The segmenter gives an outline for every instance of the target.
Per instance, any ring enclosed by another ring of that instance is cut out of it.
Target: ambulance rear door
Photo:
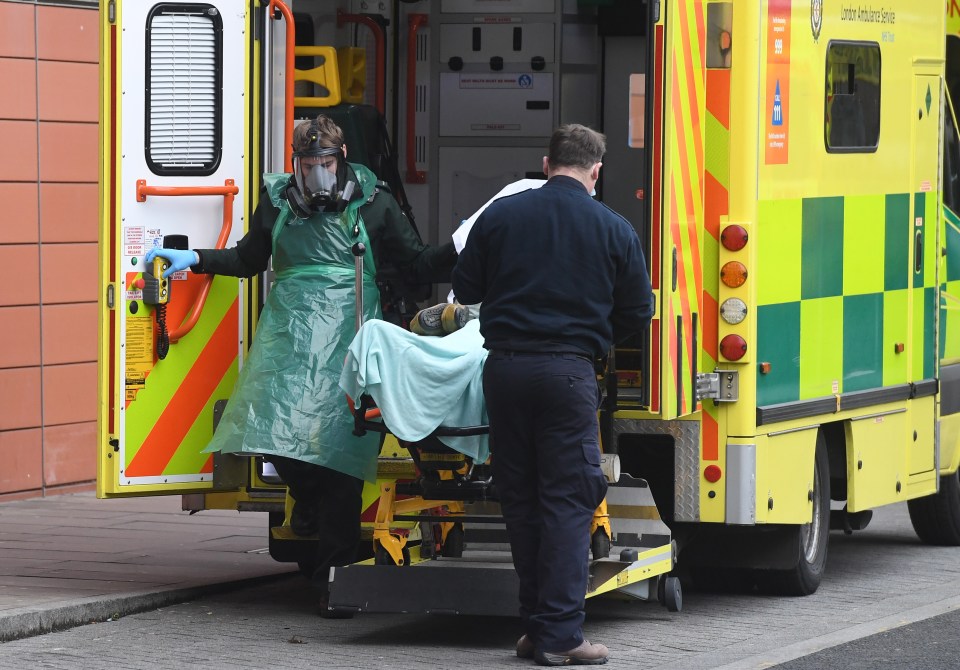
[[[667,420],[689,415],[699,410],[695,389],[702,343],[703,239],[703,197],[705,102],[705,5],[699,2],[674,2],[661,4],[662,22],[654,27],[654,108],[652,205],[653,210],[652,243],[654,257],[652,279],[660,299],[656,316],[651,326],[652,344],[650,409]]]
[[[151,247],[206,248],[233,246],[244,233],[254,171],[251,126],[252,11],[245,4],[226,0],[154,2],[111,0],[101,5],[101,164],[99,405],[98,420],[98,497],[196,492],[214,489],[214,455],[203,451],[212,436],[216,413],[222,409],[236,379],[245,349],[248,281],[179,271],[165,282],[151,277],[143,257]]]

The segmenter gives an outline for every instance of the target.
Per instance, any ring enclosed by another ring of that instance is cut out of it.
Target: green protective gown
[[[320,465],[369,481],[375,481],[379,436],[375,432],[359,438],[352,434],[353,422],[345,397],[338,385],[347,350],[355,331],[355,258],[351,249],[358,241],[365,245],[363,284],[365,320],[381,316],[371,245],[358,210],[374,193],[376,178],[366,167],[351,164],[364,197],[355,197],[344,213],[318,214],[306,220],[296,219],[282,194],[290,175],[268,174],[263,179],[271,202],[281,211],[272,230],[272,257],[276,280],[265,302],[254,340],[207,452],[279,455]]]

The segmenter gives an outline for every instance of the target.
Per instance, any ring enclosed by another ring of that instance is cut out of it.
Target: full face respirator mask
[[[286,192],[287,199],[294,213],[298,218],[305,219],[319,212],[341,212],[345,210],[355,188],[355,183],[347,178],[347,166],[342,146],[324,147],[319,145],[318,134],[312,133],[307,148],[293,153],[293,178]]]

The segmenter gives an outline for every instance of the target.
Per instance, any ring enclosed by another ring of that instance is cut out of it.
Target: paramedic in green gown
[[[347,348],[355,332],[355,260],[351,250],[358,241],[365,245],[363,288],[364,320],[381,316],[374,260],[389,259],[418,282],[447,282],[457,257],[452,243],[437,247],[425,246],[384,184],[365,166],[347,162],[342,130],[326,115],[298,125],[293,132],[294,174],[268,174],[248,233],[233,248],[184,250],[154,248],[145,256],[147,261],[160,254],[173,264],[163,276],[188,268],[195,273],[251,277],[266,270],[272,254],[276,279],[263,308],[255,337],[213,439],[205,451],[261,455],[272,464],[288,486],[294,502],[291,525],[296,534],[320,536],[314,580],[321,589],[321,615],[324,611],[329,567],[353,562],[360,536],[361,494],[364,480],[374,482],[380,437],[373,432],[362,438],[352,435],[353,421],[338,383]]]

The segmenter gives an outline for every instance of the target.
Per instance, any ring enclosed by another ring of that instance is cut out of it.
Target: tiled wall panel
[[[35,58],[36,52],[35,29],[35,8],[27,4],[11,2],[0,2],[0,57]]]
[[[92,362],[97,360],[97,303],[89,303],[73,303],[57,305],[44,305],[43,310],[43,324],[42,343],[43,361],[45,365],[54,365],[68,363]]]
[[[98,34],[98,11],[76,8],[67,8],[47,6],[37,6],[37,31],[38,35],[37,52],[39,60],[57,60],[75,62],[97,63],[99,59],[98,54],[99,39]]]
[[[36,182],[0,182],[0,203],[3,203],[3,213],[0,217],[0,245],[24,243],[36,243],[38,239],[38,186]]]
[[[49,122],[41,121],[39,128],[39,168],[40,180],[44,182],[96,182],[98,177],[99,143],[98,128],[97,124]]]
[[[96,183],[41,183],[40,188],[40,219],[41,241],[45,243],[58,242],[98,242],[98,187]]]
[[[46,486],[54,486],[95,479],[96,475],[96,421],[45,427],[43,431],[44,459],[44,479]]]
[[[0,155],[0,182],[36,182],[38,177],[38,127],[36,121],[11,120],[0,120],[0,146],[4,147]]]
[[[0,90],[8,91],[0,100],[0,283],[0,500],[45,494],[48,487],[66,491],[94,480],[96,467],[97,338],[98,228],[98,10],[0,0]]]
[[[27,245],[0,245],[0,306],[29,305],[39,304],[39,246],[34,244]]]
[[[97,387],[97,363],[86,363],[63,365],[44,365],[43,370],[43,418],[45,427],[56,425],[96,421]]]
[[[39,366],[41,362],[40,353],[40,308],[36,305],[24,306],[0,307],[0,369],[5,368]]]
[[[4,431],[41,426],[41,367],[36,367],[0,369],[0,406],[3,410],[0,414],[0,434]]]
[[[42,261],[42,287],[43,301],[45,305],[63,303],[97,301],[98,265],[97,245],[93,243],[70,243],[68,244],[46,244],[41,247]]]
[[[98,65],[94,63],[77,63],[57,61],[40,61],[37,69],[39,109],[39,120],[44,121],[58,121],[98,123]]]
[[[30,59],[0,58],[0,82],[3,82],[4,94],[0,96],[0,119],[24,119],[35,120],[37,116],[37,73],[36,62]]]
[[[0,470],[0,494],[37,489],[42,487],[42,470],[41,429],[31,429],[0,432],[0,461],[5,465]]]

